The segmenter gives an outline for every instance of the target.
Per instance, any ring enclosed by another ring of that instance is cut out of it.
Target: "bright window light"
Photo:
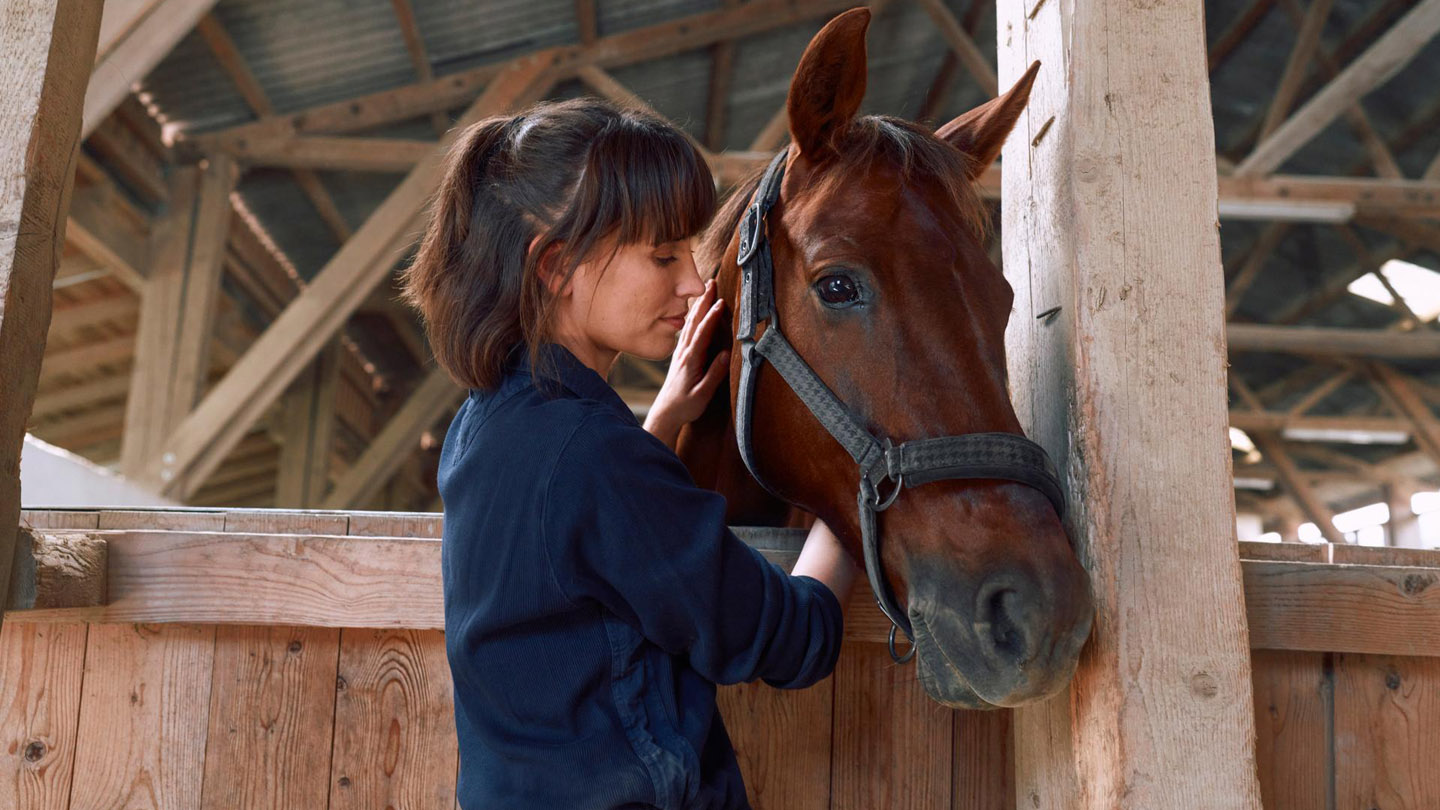
[[[1440,510],[1440,491],[1428,492],[1421,492],[1413,493],[1411,500],[1411,510],[1413,514],[1418,515]]]
[[[1299,526],[1297,532],[1300,542],[1313,543],[1325,542],[1318,526],[1312,522],[1307,522]]]
[[[1373,525],[1359,528],[1355,534],[1355,539],[1357,544],[1363,546],[1382,547],[1386,545],[1386,535],[1383,526]]]
[[[1278,543],[1282,542],[1282,537],[1280,533],[1276,532],[1269,532],[1260,535],[1253,540],[1256,542]]]
[[[1390,520],[1389,506],[1383,502],[1379,502],[1335,515],[1334,522],[1336,529],[1342,532],[1356,532],[1367,527],[1381,526]]]
[[[1229,434],[1230,442],[1233,449],[1248,454],[1254,452],[1256,449],[1250,437],[1243,430],[1233,427],[1229,427]]]
[[[1427,321],[1440,313],[1440,273],[1396,258],[1383,264],[1379,271],[1418,317]],[[1352,293],[1388,305],[1395,301],[1375,274],[1371,273],[1358,278],[1346,288]]]

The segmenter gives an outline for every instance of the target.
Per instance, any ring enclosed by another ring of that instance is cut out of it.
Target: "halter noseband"
[[[857,500],[866,573],[880,609],[892,623],[889,638],[890,655],[898,662],[908,661],[915,653],[913,628],[906,612],[899,607],[884,577],[880,556],[876,514],[894,503],[902,489],[940,480],[967,479],[1001,479],[1025,484],[1042,492],[1062,518],[1066,509],[1065,497],[1045,449],[1021,435],[993,432],[918,439],[896,445],[871,433],[805,362],[780,331],[774,297],[774,266],[767,233],[767,215],[779,197],[786,156],[783,150],[771,161],[739,226],[740,245],[737,260],[742,276],[737,337],[742,349],[742,371],[737,395],[736,432],[741,457],[751,474],[768,491],[784,500],[759,474],[753,449],[753,399],[761,365],[767,359],[815,418],[858,464],[860,479]],[[895,639],[897,627],[911,640],[911,649],[902,657],[896,652]],[[769,321],[758,341],[754,336],[760,321]]]

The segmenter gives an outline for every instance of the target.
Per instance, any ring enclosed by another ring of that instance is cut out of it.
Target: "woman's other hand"
[[[681,427],[697,418],[705,409],[728,370],[729,350],[722,352],[705,368],[705,353],[715,328],[724,312],[724,301],[717,296],[714,280],[707,280],[704,292],[692,301],[665,379],[647,415],[644,427],[673,450]]]
[[[813,522],[796,563],[791,571],[792,575],[808,575],[823,582],[836,596],[843,609],[847,606],[853,583],[859,571],[857,566],[834,533],[824,522],[817,517]]]

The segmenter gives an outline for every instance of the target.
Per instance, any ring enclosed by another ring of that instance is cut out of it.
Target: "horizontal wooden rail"
[[[439,514],[328,511],[169,509],[165,510],[50,510],[22,512],[22,522],[38,539],[14,568],[25,579],[11,590],[23,596],[5,614],[5,622],[129,622],[443,629]],[[1241,543],[1241,553],[1252,648],[1440,657],[1440,551],[1297,544]],[[856,586],[846,620],[846,641],[883,644],[890,628],[862,582]],[[804,530],[736,527],[737,535],[787,571],[793,567],[805,537]]]

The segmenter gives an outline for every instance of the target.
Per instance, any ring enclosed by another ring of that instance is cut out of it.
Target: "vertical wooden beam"
[[[1334,0],[1312,0],[1310,7],[1305,13],[1297,34],[1296,42],[1289,55],[1282,76],[1263,121],[1260,136],[1261,140],[1269,136],[1281,123],[1289,111],[1314,58],[1325,22],[1329,15]]]
[[[222,273],[236,171],[232,160],[217,156],[202,170],[191,167],[177,169],[172,176],[169,207],[152,232],[151,270],[145,282],[135,348],[135,358],[122,438],[122,472],[137,477],[172,432],[187,416],[203,390],[209,364],[211,331]]]
[[[433,69],[410,0],[391,0],[394,10],[417,76],[423,83],[434,79]],[[436,133],[442,135],[449,127],[449,120],[443,112],[436,111],[430,115],[432,126]]]
[[[726,127],[731,84],[734,68],[736,45],[734,40],[726,40],[712,46],[712,67],[708,92],[705,143],[708,149],[718,152],[725,148],[724,136]],[[738,5],[738,0],[723,0],[724,7],[729,8]]]
[[[1202,5],[1193,3],[1002,1],[997,10],[1000,74],[1008,85],[1036,59],[1042,63],[1030,102],[1003,154],[1003,267],[1017,298],[1007,337],[1011,387],[1020,421],[1067,472],[1073,509],[1068,519],[1081,558],[1091,574],[1097,608],[1094,630],[1070,690],[1050,701],[1016,710],[1017,799],[1026,809],[1259,808],[1247,627],[1240,574],[1227,426],[1223,292],[1216,213],[1218,193]]]
[[[275,506],[281,508],[316,508],[323,499],[328,481],[330,453],[336,420],[335,393],[341,380],[340,369],[343,348],[340,340],[332,340],[328,347],[320,352],[315,361],[297,380],[285,395],[283,411],[283,437],[275,488]]]
[[[26,424],[31,413],[51,315],[51,288],[61,253],[79,143],[84,94],[98,38],[101,6],[91,0],[10,0],[0,15],[0,47],[5,66],[0,93],[0,605],[9,605],[9,582],[19,522],[20,498],[19,464]]]

